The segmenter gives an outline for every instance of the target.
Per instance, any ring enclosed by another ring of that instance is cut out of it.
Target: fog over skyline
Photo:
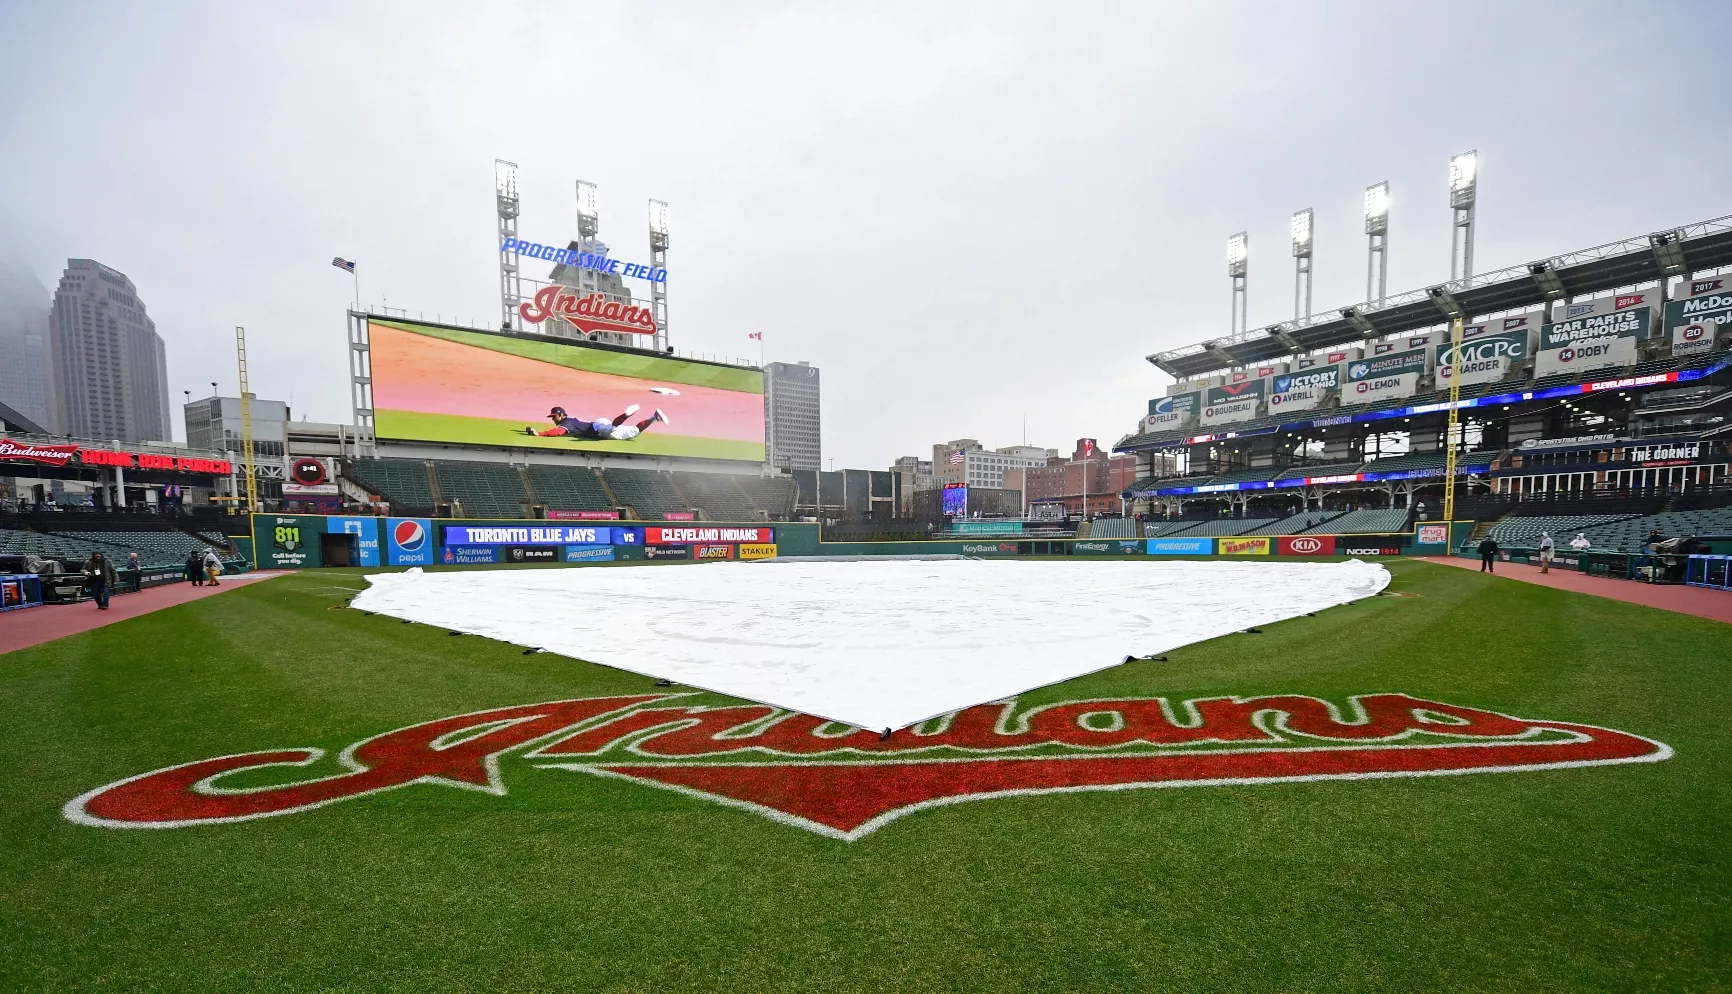
[[[166,341],[177,438],[182,392],[235,391],[234,325],[248,327],[253,391],[315,421],[350,421],[343,315],[353,286],[330,258],[358,259],[364,301],[498,326],[493,158],[520,163],[524,239],[562,244],[575,234],[573,180],[599,184],[602,238],[622,260],[646,261],[645,200],[671,204],[669,332],[679,350],[756,359],[761,330],[767,360],[809,361],[823,369],[823,455],[838,468],[877,468],[956,436],[1001,446],[1027,440],[1066,451],[1079,435],[1115,442],[1170,380],[1142,358],[1228,331],[1225,239],[1250,232],[1250,326],[1291,318],[1290,214],[1315,208],[1315,311],[1329,311],[1365,298],[1364,187],[1391,182],[1390,293],[1443,281],[1449,272],[1448,158],[1475,147],[1482,163],[1475,268],[1482,272],[1732,212],[1732,119],[1722,67],[1694,44],[1732,32],[1732,6],[1711,3],[1050,5],[1046,5],[368,4],[333,9],[209,4],[8,4],[0,16],[0,261],[14,257],[51,292],[68,257],[94,258],[129,275]]]

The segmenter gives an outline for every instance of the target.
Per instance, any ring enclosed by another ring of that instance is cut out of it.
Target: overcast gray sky
[[[428,314],[497,320],[492,159],[521,163],[525,237],[547,242],[572,236],[575,178],[600,184],[602,236],[627,261],[645,257],[645,199],[671,202],[670,333],[680,349],[755,358],[761,330],[770,360],[810,360],[824,371],[824,454],[839,466],[875,468],[957,436],[1002,446],[1022,439],[1059,448],[1086,434],[1116,440],[1167,382],[1142,356],[1226,331],[1225,237],[1250,230],[1252,326],[1291,316],[1290,213],[1317,210],[1316,307],[1337,307],[1363,298],[1362,188],[1392,181],[1391,292],[1445,278],[1448,266],[1447,158],[1470,147],[1482,153],[1477,264],[1482,271],[1732,211],[1732,107],[1722,59],[1701,47],[1732,35],[1732,5],[1723,3],[923,4],[68,4],[11,2],[0,7],[0,251],[19,253],[51,288],[68,256],[94,257],[131,275],[167,343],[178,427],[180,391],[234,390],[233,325],[248,327],[255,393],[287,399],[311,420],[349,420],[342,316],[352,288],[330,257],[359,259],[363,298]]]

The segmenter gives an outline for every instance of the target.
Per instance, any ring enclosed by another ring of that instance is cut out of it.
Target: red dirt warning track
[[[1506,562],[1498,562],[1495,576],[1662,609],[1732,624],[1732,592],[1680,585],[1660,585],[1584,574],[1572,569],[1556,569],[1542,575],[1538,566]],[[1479,568],[1479,561],[1449,557],[1419,557],[1424,561],[1474,570]]]
[[[209,596],[217,595],[228,589],[284,575],[283,571],[263,571],[224,577],[217,587],[197,586],[182,582],[150,587],[136,593],[113,595],[108,611],[100,611],[93,601],[70,604],[51,604],[0,614],[0,655]]]

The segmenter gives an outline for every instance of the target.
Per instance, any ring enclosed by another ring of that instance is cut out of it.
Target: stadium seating
[[[1375,459],[1365,464],[1361,471],[1367,473],[1407,472],[1416,470],[1433,469],[1441,471],[1445,464],[1446,452],[1432,451],[1406,454]],[[1457,454],[1457,467],[1488,466],[1501,455],[1497,449]]]
[[[547,508],[561,510],[583,510],[604,511],[613,509],[613,502],[593,469],[585,467],[553,466],[534,464],[528,467],[528,475],[538,501]]]
[[[501,464],[455,461],[435,461],[433,467],[439,486],[439,492],[444,501],[460,503],[464,517],[472,518],[520,518],[525,516],[528,497],[517,469]]]
[[[1185,537],[1255,535],[1267,534],[1262,529],[1279,519],[1260,517],[1258,518],[1222,518],[1197,523],[1191,528],[1180,533]]]
[[[25,554],[60,560],[75,570],[95,551],[101,551],[118,566],[124,565],[132,552],[138,552],[140,564],[147,566],[181,565],[191,551],[202,551],[209,548],[190,536],[177,532],[82,532],[64,535],[0,528],[0,554]],[[219,557],[229,564],[238,560],[233,554],[219,548]],[[148,541],[151,545],[137,546],[137,541]],[[183,548],[169,548],[180,544]]]
[[[429,509],[435,504],[425,462],[421,460],[388,458],[362,458],[346,462],[343,467],[343,475],[351,478],[367,489],[384,497],[400,508]]]
[[[1145,523],[1143,532],[1144,538],[1153,538],[1173,536],[1198,525],[1196,521],[1179,520],[1177,521],[1155,521]]]
[[[795,485],[793,479],[787,476],[768,477],[758,476],[739,476],[734,479],[745,492],[755,508],[764,511],[772,520],[787,520],[793,517],[795,499]]]
[[[1488,535],[1501,545],[1524,547],[1537,544],[1542,532],[1549,532],[1560,547],[1565,545],[1576,532],[1620,521],[1630,520],[1635,516],[1614,514],[1598,515],[1533,515],[1511,516],[1500,521],[1489,530]]]
[[[1705,510],[1664,512],[1659,514],[1630,518],[1575,530],[1583,531],[1596,549],[1635,553],[1642,551],[1642,544],[1650,529],[1657,528],[1663,538],[1712,534],[1732,534],[1732,507]],[[1561,546],[1568,542],[1554,531],[1553,536]]]
[[[691,506],[701,509],[708,520],[737,522],[757,520],[759,516],[755,507],[732,475],[680,472],[670,474],[674,486],[691,502]]]
[[[1133,539],[1138,537],[1138,522],[1132,518],[1099,518],[1092,521],[1088,537],[1098,539]]]
[[[1310,531],[1322,534],[1328,533],[1329,529],[1328,523],[1343,516],[1345,512],[1335,511],[1308,511],[1275,521],[1259,534],[1276,535],[1295,535]]]
[[[659,519],[669,510],[688,510],[689,506],[674,488],[668,474],[648,470],[606,469],[601,472],[609,487],[622,503],[632,508],[640,519]]]
[[[1308,530],[1310,534],[1391,534],[1405,532],[1408,528],[1409,508],[1391,508],[1387,509],[1366,509],[1351,511]]]

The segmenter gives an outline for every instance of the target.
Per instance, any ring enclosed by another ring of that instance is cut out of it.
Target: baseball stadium
[[[470,326],[355,304],[344,317],[353,419],[318,444],[240,436],[201,447],[125,446],[57,434],[1,408],[0,470],[32,481],[0,515],[0,752],[3,990],[541,991],[798,990],[1704,990],[1730,987],[1732,764],[1726,663],[1732,659],[1732,217],[1699,222],[1390,295],[1148,356],[1170,385],[1122,421],[1114,444],[1082,447],[1080,500],[1015,498],[964,481],[917,488],[893,472],[777,466],[767,438],[777,391],[763,364],[682,354],[669,347],[664,281],[642,302],[605,274],[592,221],[566,249],[517,242],[516,166],[499,163],[501,320]],[[666,233],[652,219],[649,273],[665,274]],[[72,485],[105,499],[57,504]]]

